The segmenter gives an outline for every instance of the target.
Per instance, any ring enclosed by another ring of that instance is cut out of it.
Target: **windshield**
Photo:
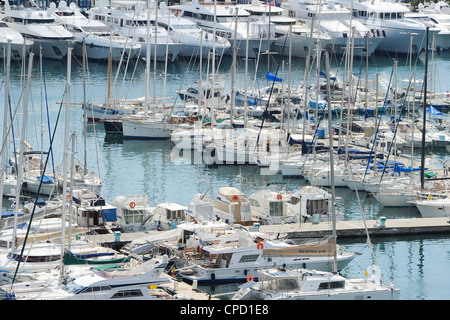
[[[106,26],[94,26],[92,27],[88,26],[84,26],[83,29],[87,32],[100,32],[109,33],[112,31]]]
[[[69,293],[78,294],[82,292],[87,287],[83,286],[79,285],[80,284],[75,283],[75,281],[73,281],[63,287],[63,290]]]

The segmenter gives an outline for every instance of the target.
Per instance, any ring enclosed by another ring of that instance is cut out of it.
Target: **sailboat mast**
[[[427,97],[427,83],[428,61],[428,54],[429,32],[429,28],[427,25],[426,32],[426,36],[425,57],[424,80],[424,87],[423,110],[423,121],[422,138],[421,149],[422,147],[421,154],[421,170],[420,175],[421,185],[421,189],[425,188],[424,187],[424,177],[425,155],[425,146],[426,124],[426,119]]]
[[[3,208],[3,196],[4,184],[3,186],[4,178],[4,167],[6,159],[6,153],[4,147],[6,144],[6,138],[8,133],[7,128],[8,117],[9,95],[10,68],[11,60],[11,44],[12,40],[8,39],[6,60],[5,75],[5,97],[4,108],[3,131],[3,136],[1,152],[0,169],[0,192],[1,200],[0,207]]]
[[[21,134],[21,140],[19,158],[19,163],[17,177],[16,194],[14,219],[13,238],[14,240],[17,235],[17,226],[18,210],[20,202],[20,197],[22,180],[23,170],[23,155],[25,147],[26,131],[27,126],[28,110],[29,98],[31,87],[31,81],[32,63],[34,58],[34,54],[30,53],[29,59],[27,79],[26,86],[26,93],[24,98],[23,107],[22,129]],[[11,252],[13,252],[15,248],[15,243],[13,240],[11,248]]]
[[[64,147],[63,160],[63,171],[62,202],[61,229],[61,258],[60,277],[60,281],[62,280],[65,272],[64,267],[64,263],[63,259],[65,252],[65,226],[67,205],[67,189],[68,167],[68,155],[70,115],[70,93],[71,65],[71,60],[72,48],[69,46],[67,54],[67,69],[66,92],[66,99],[65,122]]]
[[[330,206],[331,204],[332,216],[332,235],[333,243],[336,243],[337,234],[336,233],[336,224],[335,201],[335,193],[334,170],[334,157],[333,146],[332,123],[332,111],[330,107],[331,105],[330,82],[330,64],[329,59],[328,52],[325,52],[326,73],[327,93],[328,115],[329,143],[330,169],[330,179],[332,200]],[[332,250],[334,251],[333,268],[333,273],[337,273],[337,250]]]
[[[236,85],[235,81],[236,75],[236,49],[237,51],[236,44],[237,30],[238,16],[238,12],[239,8],[237,6],[235,9],[235,26],[233,44],[232,65],[232,78],[231,99],[230,121],[231,126],[233,126],[234,117],[235,103],[235,96],[236,98],[235,89]]]
[[[82,43],[83,47],[83,102],[84,110],[83,114],[84,134],[84,174],[85,176],[88,172],[87,165],[87,124],[86,103],[86,71],[87,63],[86,65],[87,56],[85,39],[84,38]]]

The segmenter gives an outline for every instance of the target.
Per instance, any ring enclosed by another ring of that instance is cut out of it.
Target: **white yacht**
[[[141,47],[140,43],[129,38],[118,34],[114,32],[105,24],[96,20],[89,19],[81,13],[74,2],[70,3],[69,7],[65,1],[61,1],[56,9],[55,3],[50,3],[50,9],[53,10],[55,20],[60,23],[75,36],[78,41],[73,48],[73,52],[76,56],[83,57],[83,40],[85,44],[87,59],[106,60],[110,58],[115,61],[137,58],[140,53]]]
[[[418,6],[419,12],[426,14],[427,17],[433,22],[447,29],[448,30],[450,30],[450,11],[446,13],[444,12],[446,7],[445,6],[449,7],[441,1],[441,2],[436,3],[432,3],[428,6],[424,6],[421,2]]]
[[[40,55],[40,48],[42,48],[42,57],[50,59],[61,60],[66,57],[68,47],[73,45],[76,40],[74,36],[61,25],[56,23],[51,10],[38,10],[30,8],[16,10],[10,7],[8,2],[5,2],[5,8],[4,12],[0,14],[0,20],[5,23],[9,27],[21,33],[24,38],[34,41],[33,48],[34,53],[38,56]]]
[[[379,0],[363,0],[359,1],[343,0],[342,3],[348,9],[352,8],[353,15],[356,21],[359,21],[368,27],[371,33],[385,38],[377,49],[384,52],[391,52],[405,54],[418,54],[423,51],[426,45],[426,26],[420,22],[408,19],[404,16],[411,11],[405,6],[399,3]],[[435,28],[429,28],[430,39],[441,31]]]
[[[248,45],[248,58],[257,58],[260,53],[267,52],[272,44],[275,40],[274,28],[270,26],[267,20],[263,17],[259,20],[255,22],[250,20],[250,13],[243,9],[238,7],[233,1],[224,5],[216,5],[211,1],[200,2],[197,0],[193,1],[185,4],[172,6],[170,8],[175,15],[187,18],[193,21],[200,27],[206,31],[228,39],[232,45],[235,40],[237,42],[236,55],[240,57],[246,57],[246,49]],[[232,54],[231,49],[228,54]]]
[[[191,20],[178,16],[178,17],[169,11],[164,2],[160,3],[160,10],[158,13],[158,25],[164,27],[168,32],[173,42],[178,43],[182,45],[180,55],[187,57],[198,56],[201,54],[201,58],[208,59],[214,47],[214,49],[216,56],[220,57],[229,50],[231,45],[229,40],[223,37],[215,36],[211,33],[203,30],[195,23]]]
[[[145,2],[137,1],[112,1],[110,7],[99,6],[91,8],[88,13],[90,19],[101,21],[110,27],[114,31],[124,36],[126,36],[138,41],[141,45],[141,56],[147,58],[147,48],[151,49],[149,55],[151,59],[156,59],[158,61],[166,61],[166,55],[168,61],[172,62],[176,59],[182,48],[181,44],[174,43],[171,39],[166,29],[152,25],[155,20],[152,16],[152,12],[148,13]],[[152,24],[147,26],[148,22]],[[148,38],[150,43],[146,42]]]
[[[437,49],[447,50],[450,46],[450,31],[447,26],[440,24],[437,20],[433,20],[427,13],[421,12],[410,12],[405,14],[405,18],[420,22],[426,26],[430,27],[432,29],[437,29],[440,31],[436,34],[433,34],[431,39],[429,39],[430,43],[430,47]]]
[[[241,286],[239,291],[233,296],[232,300],[370,300],[398,300],[400,296],[400,290],[391,284],[384,284],[377,278],[376,271],[372,273],[368,277],[357,279],[347,278],[335,273],[304,269],[290,270],[273,268],[268,270],[260,270],[258,278],[258,283],[250,281]]]
[[[382,36],[370,36],[370,29],[357,20],[352,18],[351,11],[338,4],[333,1],[329,1],[326,3],[321,3],[320,0],[291,0],[282,4],[285,9],[285,14],[300,21],[310,25],[314,24],[317,28],[327,33],[332,39],[331,45],[328,45],[327,49],[338,54],[343,54],[346,49],[348,40],[353,39],[353,56],[367,56],[367,43],[369,42],[368,54],[370,55],[377,49],[384,39]]]
[[[20,60],[30,51],[33,44],[33,40],[26,39],[17,31],[11,28],[4,22],[0,21],[0,58],[6,57],[7,48],[8,40],[11,40],[11,60]]]
[[[180,276],[188,281],[209,282],[242,282],[251,279],[257,280],[259,270],[271,268],[276,266],[288,268],[308,268],[322,270],[330,270],[333,262],[334,246],[333,241],[327,237],[321,239],[305,240],[302,244],[296,245],[276,240],[268,240],[255,243],[246,230],[235,230],[241,234],[238,243],[234,242],[230,244],[205,246],[201,248],[202,256],[191,265],[178,270]],[[352,253],[343,251],[339,249],[337,252],[338,270],[343,268],[356,256]]]
[[[132,268],[95,271],[87,272],[69,279],[66,283],[60,283],[45,281],[26,282],[15,284],[11,293],[16,300],[127,300],[164,300],[173,298],[168,292],[158,286],[170,284],[170,278],[163,272],[168,263],[167,255],[149,260]]]
[[[297,58],[305,58],[308,54],[312,56],[316,54],[317,44],[320,40],[320,47],[329,47],[332,43],[333,39],[329,35],[329,34],[317,28],[311,30],[311,26],[296,19],[285,16],[276,16],[271,18],[271,21],[275,27],[276,39],[273,45],[274,50],[283,55],[288,56],[289,54],[289,48],[292,42],[291,51],[291,56]]]
[[[174,203],[167,202],[165,203],[159,203],[156,207],[152,209],[152,218],[157,224],[157,228],[160,230],[170,230],[176,228],[180,224],[186,223],[191,221],[189,214],[186,211],[187,207]]]
[[[151,230],[156,230],[157,226],[157,222],[151,221],[152,215],[152,207],[149,206],[147,195],[143,194],[137,194],[139,195],[119,196],[110,202],[110,204],[116,207],[117,213],[117,221],[123,232],[143,232]]]

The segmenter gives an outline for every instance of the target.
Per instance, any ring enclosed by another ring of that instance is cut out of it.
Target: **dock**
[[[402,235],[423,234],[450,233],[450,217],[438,217],[436,218],[415,218],[376,220],[362,220],[336,221],[336,235],[341,238],[360,237],[366,237],[367,232],[372,236],[385,236]],[[271,234],[273,238],[284,236],[290,239],[321,237],[331,234],[332,226],[331,222],[322,222],[318,223],[296,223],[280,225],[261,225],[259,229],[261,233]]]
[[[187,299],[192,300],[219,300],[218,298],[211,295],[204,291],[198,289],[194,286],[180,280],[177,280],[172,277],[171,278],[171,284],[166,285],[166,287],[170,290],[172,290],[178,294],[181,295]]]

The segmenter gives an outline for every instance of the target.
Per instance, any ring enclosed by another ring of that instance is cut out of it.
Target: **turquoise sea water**
[[[173,144],[169,141],[146,141],[126,140],[105,134],[102,124],[89,123],[86,130],[88,167],[105,180],[101,194],[108,202],[117,196],[146,193],[152,205],[164,202],[174,202],[187,205],[196,193],[208,192],[214,197],[219,187],[228,186],[239,187],[248,195],[263,188],[266,183],[284,181],[293,189],[306,183],[301,179],[284,179],[279,175],[262,176],[256,166],[179,164],[170,160]],[[376,237],[372,239],[376,259],[384,275],[401,289],[402,300],[427,299],[450,299],[450,277],[446,274],[450,268],[450,235],[438,234],[434,236],[420,236]],[[27,140],[35,150],[49,150],[47,120],[53,129],[61,103],[65,99],[66,79],[66,62],[44,61],[45,82],[41,80],[36,60],[33,69],[32,91],[30,98],[30,112],[27,129]],[[164,90],[167,97],[174,96],[177,89],[184,88],[199,78],[198,62],[193,63],[185,58],[167,66],[166,82],[164,86],[164,65],[159,63],[154,74],[152,65],[149,93],[156,91],[158,97],[162,99]],[[145,62],[138,62],[137,66],[130,64],[127,72],[111,76],[111,83],[117,83],[112,91],[114,96],[134,98],[144,96],[145,80]],[[89,66],[89,76],[86,82],[86,100],[101,103],[105,99],[108,77],[106,64],[90,61]],[[389,219],[402,218],[421,218],[416,208],[382,208],[374,199],[361,192],[361,199],[367,220],[385,216]],[[348,276],[362,276],[365,270],[373,261],[364,239],[343,239],[338,241],[343,249],[362,253],[342,272]],[[446,52],[437,55],[429,67],[434,91],[444,92],[450,89],[450,53]],[[262,60],[255,75],[255,61],[249,61],[247,84],[265,85],[265,74],[267,70],[287,78],[287,58],[284,67],[276,57],[269,62]],[[374,79],[376,73],[380,73],[380,82],[388,84],[393,68],[393,57],[377,54],[370,58],[369,79]],[[338,209],[345,212],[345,219],[361,220],[360,207],[354,192],[345,188],[338,188],[336,192],[341,199]],[[70,111],[70,133],[75,132],[77,137],[76,156],[83,160],[83,112],[78,104]],[[81,103],[83,99],[83,73],[81,62],[73,58],[70,95],[72,103]],[[21,73],[21,66],[15,62],[11,68],[11,109],[21,105],[20,99],[21,87],[25,80]],[[59,164],[62,160],[64,135],[64,103],[55,138],[54,155],[55,163]],[[305,60],[293,60],[291,78],[293,86],[303,80]],[[221,60],[218,75],[227,81],[228,91],[231,86],[231,58]],[[245,87],[245,60],[237,60],[236,83],[238,87]],[[410,67],[406,57],[398,57],[398,79],[408,78]],[[427,156],[442,160],[450,158],[445,151],[431,150]],[[364,61],[355,61],[353,73],[364,77],[365,68]],[[424,54],[417,59],[417,78],[423,78]],[[339,59],[332,56],[332,71],[342,75],[342,69],[338,69]],[[4,101],[4,81],[1,88],[0,101]],[[20,132],[17,124],[14,129],[17,138]],[[12,146],[11,138],[7,145],[8,153]],[[19,107],[17,116],[20,121],[22,111]],[[156,90],[152,89],[156,82]]]

